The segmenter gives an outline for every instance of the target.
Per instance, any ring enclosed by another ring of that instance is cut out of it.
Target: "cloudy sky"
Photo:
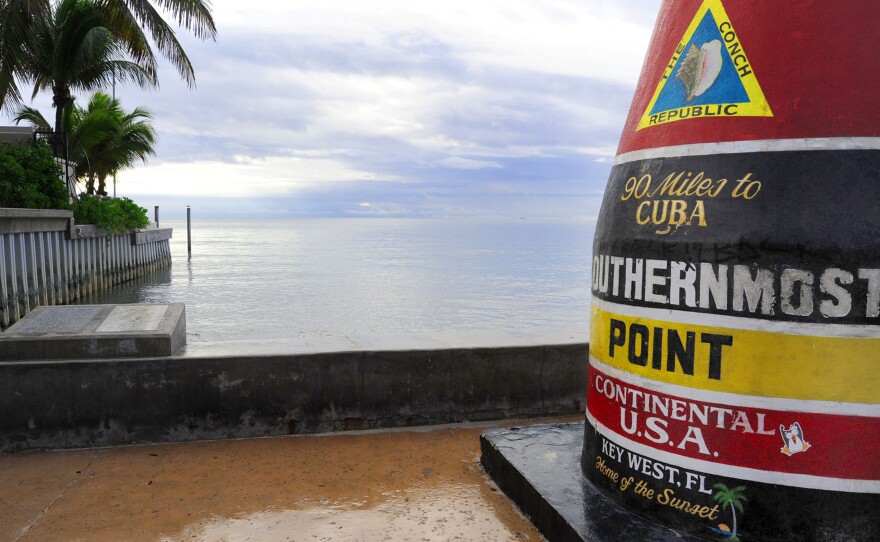
[[[197,89],[187,89],[169,66],[162,66],[159,90],[142,91],[130,86],[116,88],[124,107],[145,106],[154,113],[160,144],[149,164],[119,174],[118,192],[148,206],[162,204],[164,216],[174,216],[189,203],[203,215],[260,216],[447,216],[588,218],[595,215],[661,0],[445,0],[441,2],[402,0],[256,0],[213,0],[218,40],[205,42],[180,34],[196,70]],[[34,103],[48,112],[48,97]]]

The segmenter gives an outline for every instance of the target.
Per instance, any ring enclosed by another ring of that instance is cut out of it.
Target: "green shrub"
[[[143,228],[150,224],[146,209],[139,206],[128,198],[121,198],[103,199],[83,193],[73,206],[75,222],[81,224],[92,224],[107,231],[112,234],[119,234],[128,230]]]
[[[61,167],[55,160],[51,151],[44,142],[21,147],[2,143],[0,147],[0,207],[44,209],[68,209],[68,191],[65,184],[61,179]]]
[[[119,199],[109,200],[116,202],[121,210],[126,229],[139,229],[147,227],[150,223],[147,209],[139,206],[129,198],[124,197]]]

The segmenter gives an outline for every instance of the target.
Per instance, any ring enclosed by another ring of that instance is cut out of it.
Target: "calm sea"
[[[192,259],[187,258],[185,222],[163,221],[162,226],[174,227],[172,268],[84,300],[92,303],[185,302],[190,342],[331,335],[383,336],[432,331],[510,329],[556,326],[588,325],[590,257],[594,222],[477,221],[448,219],[366,219],[194,220],[192,229]]]

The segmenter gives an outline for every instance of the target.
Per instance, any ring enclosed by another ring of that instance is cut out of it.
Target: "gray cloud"
[[[132,174],[133,193],[177,207],[186,199],[204,201],[210,213],[251,214],[262,212],[300,216],[394,215],[431,216],[464,214],[555,215],[561,210],[581,217],[595,213],[634,87],[602,73],[561,72],[482,50],[428,27],[377,29],[376,35],[338,34],[291,23],[269,27],[223,26],[216,44],[180,36],[197,70],[198,89],[191,91],[174,78],[174,71],[165,65],[160,73],[163,85],[159,93],[117,88],[125,106],[144,105],[154,112],[160,139],[157,157],[150,162],[166,175],[185,164],[190,175],[200,175],[198,164],[226,164],[242,179],[217,179],[214,192],[222,195],[232,182],[255,190],[237,195],[235,205],[228,205],[203,187],[186,196],[185,177],[175,185],[178,196],[162,195],[151,189],[149,167]],[[547,20],[561,25],[591,9],[620,15],[647,37],[657,3],[602,1],[582,5],[577,2],[556,2],[540,8]],[[613,44],[607,50],[583,51],[583,55],[612,55]],[[248,170],[248,164],[259,164],[262,169]]]

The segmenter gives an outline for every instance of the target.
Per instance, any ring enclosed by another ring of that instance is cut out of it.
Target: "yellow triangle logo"
[[[720,0],[704,0],[677,46],[638,125],[637,130],[652,126],[695,118],[745,116],[773,116],[744,48]]]

